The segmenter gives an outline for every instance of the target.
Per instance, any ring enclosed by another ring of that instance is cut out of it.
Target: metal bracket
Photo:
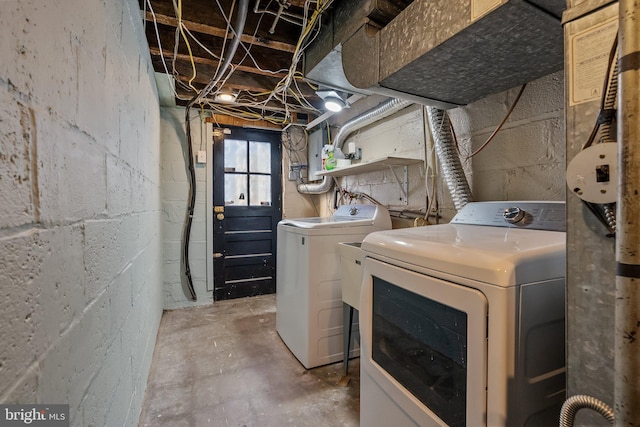
[[[408,205],[408,166],[402,166],[404,174],[404,179],[405,180],[401,181],[393,166],[389,165],[389,168],[394,175],[395,179],[399,186],[402,194],[402,200],[404,205]]]

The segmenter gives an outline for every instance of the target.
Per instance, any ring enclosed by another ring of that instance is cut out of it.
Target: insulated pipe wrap
[[[449,119],[444,110],[433,107],[427,107],[427,114],[430,127],[432,131],[436,153],[441,164],[446,184],[452,197],[455,209],[458,211],[472,200],[472,196],[471,191],[462,167],[451,130]]]
[[[391,99],[367,111],[360,115],[355,117],[343,124],[334,137],[334,146],[341,149],[348,136],[355,131],[367,125],[390,115],[412,104],[412,102],[400,99]],[[316,195],[326,193],[332,188],[333,180],[326,175],[321,182],[317,184],[308,184],[304,183],[298,185],[297,189],[299,193]]]
[[[586,395],[576,395],[567,399],[562,406],[560,416],[559,427],[573,427],[577,413],[581,409],[585,408],[594,410],[600,414],[613,425],[615,421],[614,411],[606,404],[600,400],[594,397]]]

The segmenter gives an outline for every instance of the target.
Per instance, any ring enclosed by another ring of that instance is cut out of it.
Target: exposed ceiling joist
[[[236,69],[243,72],[268,76],[282,78],[286,76],[286,74],[281,72],[272,72],[252,67],[241,65],[237,65]],[[217,60],[195,56],[190,57],[189,55],[179,53],[175,55],[176,59],[183,61],[190,61],[192,58],[195,63],[215,66],[219,63]],[[170,59],[174,58],[174,53],[165,49],[161,52],[159,48],[155,47],[150,47],[150,52],[152,56],[159,56],[162,54],[165,58]]]
[[[308,42],[315,34],[321,20],[308,21],[315,11],[316,5],[303,0],[251,0],[240,38],[242,43],[232,56],[230,66],[221,80],[211,87],[211,79],[216,75],[221,56],[228,55],[230,43],[234,36],[229,34],[229,26],[236,24],[238,9],[236,0],[138,0],[143,19],[147,22],[145,30],[154,71],[168,73],[175,79],[176,104],[185,105],[198,94],[205,96],[203,108],[210,108],[217,113],[254,120],[262,119],[275,123],[289,123],[304,113],[305,119],[316,115],[322,103],[313,86],[302,80],[300,56],[293,56],[298,45],[306,46],[299,37]],[[215,101],[216,94],[231,91],[238,97],[232,102]],[[303,22],[314,23],[303,30]],[[206,86],[207,94],[201,92]]]
[[[295,46],[290,44],[254,37],[246,34],[242,34],[240,40],[245,43],[291,53],[295,52]],[[204,34],[211,35],[217,37],[224,38],[228,35],[226,29],[203,24],[191,21],[182,20],[182,23],[191,31],[195,31]],[[158,23],[174,27],[178,27],[178,20],[174,17],[155,13],[156,22]],[[153,21],[153,14],[150,12],[146,12],[146,21]],[[230,35],[226,38],[233,38],[233,35]]]

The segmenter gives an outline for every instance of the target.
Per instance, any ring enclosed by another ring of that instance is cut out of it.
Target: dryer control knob
[[[353,216],[354,215],[356,215],[359,211],[357,207],[351,207],[349,211],[349,214]]]
[[[509,207],[504,210],[503,214],[503,218],[509,223],[513,224],[518,222],[522,220],[525,216],[525,211],[517,207]]]

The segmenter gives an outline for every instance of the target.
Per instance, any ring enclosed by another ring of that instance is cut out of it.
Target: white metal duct
[[[379,31],[365,19],[355,16],[360,25],[341,23],[352,32],[334,28],[339,24],[329,25],[323,30],[332,36],[322,35],[308,50],[305,74],[308,78],[328,85],[366,93],[378,93],[444,108],[462,105],[563,69],[563,34],[560,17],[565,5],[565,0],[504,0],[485,6],[489,2],[477,0],[454,1],[446,0],[415,0]],[[357,0],[345,0],[337,6],[335,14],[352,3]]]

